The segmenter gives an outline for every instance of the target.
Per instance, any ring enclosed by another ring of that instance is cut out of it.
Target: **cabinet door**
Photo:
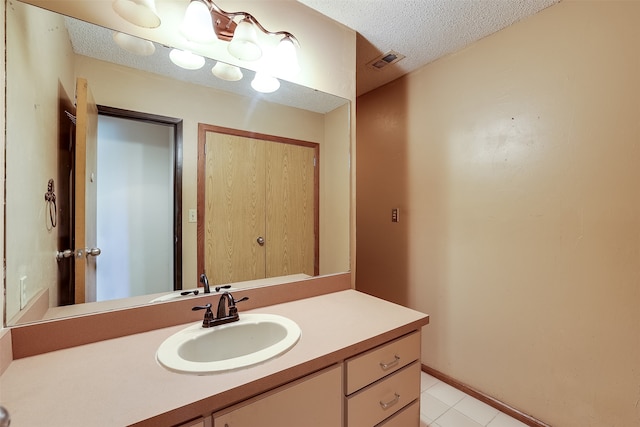
[[[336,427],[340,427],[342,423],[342,365],[337,365],[289,384],[225,410],[213,414],[214,427],[241,427],[274,426]]]

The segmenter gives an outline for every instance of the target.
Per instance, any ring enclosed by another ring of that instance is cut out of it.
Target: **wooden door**
[[[268,237],[266,256],[266,277],[272,277],[303,273],[313,276],[315,271],[315,232],[314,228],[315,218],[314,214],[315,204],[315,173],[314,166],[315,150],[309,147],[265,141],[266,189],[266,233]]]
[[[205,227],[205,271],[211,284],[231,283],[265,277],[265,246],[259,244],[257,239],[265,236],[264,144],[258,140],[231,135],[207,132],[206,136]]]
[[[58,177],[55,183],[55,188],[57,195],[57,211],[58,249],[62,251],[73,249],[74,224],[73,219],[73,165],[74,159],[76,110],[75,105],[62,87],[59,93],[59,114],[58,131],[59,135],[58,154]],[[74,304],[75,300],[75,286],[74,277],[75,261],[73,257],[59,259],[57,263],[58,267],[58,306]]]
[[[263,278],[303,273],[310,275],[318,275],[318,185],[319,177],[317,164],[318,144],[265,135],[247,135],[239,131],[200,124],[198,189],[198,270],[207,274],[210,284],[223,284]]]
[[[95,301],[96,283],[96,257],[88,254],[88,250],[97,249],[96,234],[96,222],[97,190],[96,174],[97,156],[97,128],[98,110],[86,80],[78,77],[76,84],[76,139],[74,167],[74,237],[75,259],[75,303],[81,303]]]

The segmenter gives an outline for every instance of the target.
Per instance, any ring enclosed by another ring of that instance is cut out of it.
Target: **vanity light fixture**
[[[279,89],[280,83],[275,76],[291,79],[300,72],[297,54],[300,44],[294,35],[286,31],[269,31],[251,14],[243,11],[235,12],[228,12],[222,9],[212,0],[189,0],[179,32],[191,43],[208,43],[220,40],[227,43],[227,50],[232,56],[241,61],[262,61],[252,85],[254,89],[267,93]],[[145,28],[154,28],[160,25],[160,19],[156,13],[154,0],[114,0],[113,9],[121,16],[130,22]],[[170,55],[172,62],[181,67],[189,69],[197,69],[203,66],[205,62],[204,58],[189,52],[174,49]],[[213,74],[226,80],[240,79],[242,74],[227,67],[217,64],[212,70]],[[279,45],[274,50],[267,38],[279,38]],[[258,33],[265,35],[262,42],[268,45],[261,46]]]
[[[205,58],[201,56],[188,51],[184,51],[179,49],[172,49],[169,55],[172,62],[176,65],[182,68],[189,70],[195,70],[199,69],[203,67],[205,63]]]
[[[264,52],[270,52],[262,47],[258,39],[258,30],[267,36],[280,38],[278,48],[270,50],[275,54],[270,58],[265,58],[264,64],[269,69],[269,73],[288,78],[294,77],[300,70],[297,55],[299,43],[293,34],[286,31],[273,32],[268,30],[252,15],[246,12],[226,12],[210,0],[191,0],[186,11],[182,26],[183,33],[189,41],[197,42],[205,38],[209,38],[212,33],[221,41],[228,42],[227,49],[232,56],[242,61],[256,61],[262,58]],[[279,82],[274,83],[275,77],[270,77],[270,87],[279,87]],[[206,19],[202,19],[206,9]],[[208,34],[203,38],[201,34]]]
[[[116,0],[112,3],[112,7],[117,14],[127,21],[140,27],[147,28],[156,28],[160,26],[161,20],[157,14],[154,0]]]

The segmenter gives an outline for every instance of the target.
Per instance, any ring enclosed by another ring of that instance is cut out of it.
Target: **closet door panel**
[[[265,246],[258,244],[257,239],[265,236],[264,143],[258,140],[236,136],[208,132],[206,144],[205,223],[205,271],[211,284],[223,284],[256,279],[265,278]]]
[[[315,149],[304,146],[266,142],[266,230],[268,235],[266,258],[267,277],[304,273],[310,276],[314,275],[315,253],[315,172],[314,161]]]

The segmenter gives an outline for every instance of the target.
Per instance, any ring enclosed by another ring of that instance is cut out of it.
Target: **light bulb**
[[[112,7],[117,14],[129,22],[140,27],[147,28],[156,28],[160,26],[161,21],[156,11],[154,0],[115,0],[112,5]]]
[[[238,59],[245,61],[254,61],[260,58],[262,54],[262,51],[258,44],[256,31],[254,25],[249,20],[245,18],[237,25],[232,39],[228,46],[229,53]]]
[[[218,61],[212,69],[213,75],[223,80],[230,81],[237,81],[242,80],[243,76],[242,72],[239,67],[235,66],[222,62]]]
[[[252,88],[257,91],[263,93],[270,93],[274,92],[279,89],[280,85],[279,80],[275,78],[268,74],[258,71],[260,72],[256,72],[255,76],[251,84]]]
[[[214,31],[210,12],[207,6],[199,0],[192,0],[187,7],[183,21],[180,30],[187,40],[199,43],[207,43],[216,40],[216,35]]]
[[[276,63],[273,65],[277,75],[287,78],[295,77],[300,71],[297,55],[297,48],[290,36],[285,36],[279,43],[276,49]]]
[[[203,67],[205,63],[204,57],[191,53],[193,52],[178,50],[180,49],[172,49],[170,53],[170,58],[173,63],[178,66],[185,69],[191,70],[195,70],[199,69]]]

